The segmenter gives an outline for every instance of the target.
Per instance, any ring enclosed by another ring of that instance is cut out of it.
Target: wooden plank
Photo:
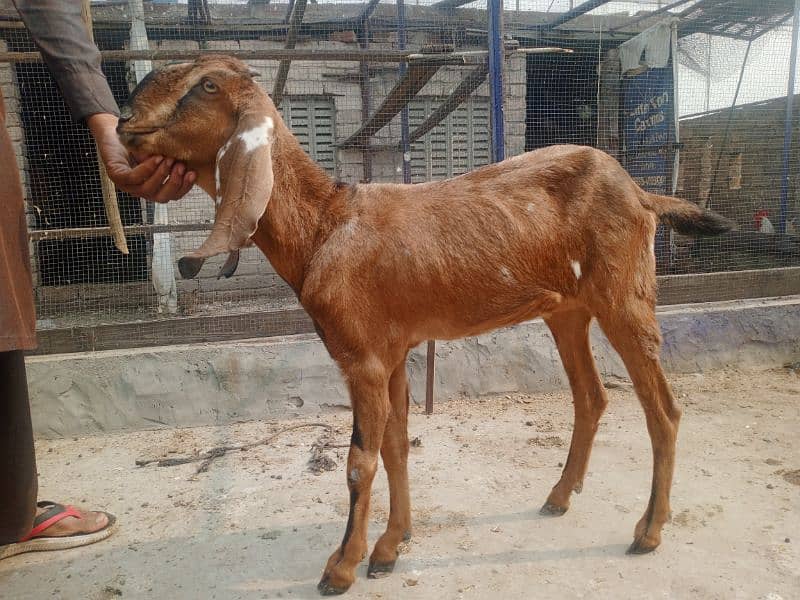
[[[413,142],[420,138],[431,130],[443,120],[471,95],[485,80],[488,73],[488,62],[471,71],[467,76],[457,87],[427,119],[409,135],[409,142]]]
[[[285,49],[294,49],[296,44],[298,34],[303,18],[308,0],[294,0],[289,19],[289,27],[286,38]],[[276,107],[280,105],[282,98],[290,67],[291,61],[287,59],[280,62],[273,89],[272,99]]]
[[[370,138],[393,119],[410,101],[417,94],[439,69],[439,65],[432,65],[424,63],[411,63],[404,75],[396,85],[387,95],[381,105],[365,123],[353,134],[345,140],[337,145],[342,148],[353,147],[366,147]]]
[[[289,335],[314,332],[313,324],[305,311],[299,308],[292,309],[260,311],[212,316],[174,317],[145,322],[121,323],[63,329],[44,330],[37,333],[39,347],[31,354],[43,354],[66,353],[194,343],[207,343],[242,339]]]
[[[29,239],[33,241],[66,239],[71,238],[89,238],[111,236],[111,227],[103,227],[73,228],[29,230]],[[203,223],[174,224],[162,225],[132,225],[123,227],[124,232],[129,235],[135,235],[159,233],[170,233],[187,232],[210,231],[214,223]]]
[[[681,275],[658,276],[658,304],[663,305],[720,301],[741,299],[783,296],[800,294],[800,266],[773,269],[753,270]]]
[[[281,60],[304,61],[363,61],[396,63],[406,61],[411,52],[384,49],[364,50],[357,49],[347,50],[293,49],[225,49],[224,54],[243,60]],[[148,60],[155,61],[181,60],[185,59],[192,60],[201,56],[211,54],[218,55],[220,50],[172,49],[157,49],[155,50],[123,50],[101,51],[102,61]],[[0,62],[24,63],[29,62],[42,62],[40,52],[0,52]]]

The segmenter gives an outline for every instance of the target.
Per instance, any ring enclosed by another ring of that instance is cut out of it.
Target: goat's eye
[[[203,80],[202,84],[204,91],[208,92],[209,93],[216,93],[218,89],[216,85],[212,81],[205,79],[207,80]]]

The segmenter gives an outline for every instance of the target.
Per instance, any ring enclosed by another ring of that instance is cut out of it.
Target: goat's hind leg
[[[592,316],[586,309],[578,308],[567,311],[558,312],[547,318],[546,322],[552,333],[568,377],[573,397],[575,421],[569,453],[561,478],[552,490],[540,512],[549,515],[562,515],[567,511],[572,491],[580,493],[588,466],[591,449],[600,418],[607,404],[606,392],[600,380],[590,348],[589,331]]]
[[[398,555],[398,547],[401,542],[410,538],[411,523],[410,500],[407,463],[409,448],[407,420],[409,401],[405,359],[393,372],[389,382],[389,394],[391,409],[384,434],[381,450],[381,454],[388,479],[390,496],[390,510],[387,529],[377,542],[370,557],[368,572],[368,577],[375,578],[385,575],[393,571]]]
[[[642,299],[635,298],[616,308],[611,315],[597,316],[601,326],[609,340],[620,355],[628,371],[645,414],[653,452],[653,474],[650,497],[646,511],[635,527],[634,540],[627,553],[640,554],[652,551],[660,544],[662,527],[670,518],[670,504],[669,499],[674,467],[677,432],[681,412],[675,401],[660,364],[659,357],[661,338],[653,304]]]

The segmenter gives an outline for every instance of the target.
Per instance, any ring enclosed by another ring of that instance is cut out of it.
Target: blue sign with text
[[[662,68],[653,68],[632,77],[623,78],[623,141],[625,168],[644,190],[660,194],[671,194],[675,136],[674,125],[674,91],[672,66]]]

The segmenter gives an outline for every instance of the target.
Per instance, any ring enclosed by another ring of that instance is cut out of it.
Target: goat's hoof
[[[367,573],[368,578],[373,579],[377,579],[385,577],[392,573],[395,567],[396,560],[388,562],[370,562]]]
[[[658,545],[648,541],[645,537],[635,539],[633,543],[629,547],[625,553],[629,555],[638,555],[650,553],[656,549]]]
[[[539,511],[541,515],[550,516],[561,516],[567,512],[567,507],[560,506],[553,504],[549,502],[546,502]]]
[[[192,279],[199,273],[205,261],[205,258],[201,258],[185,256],[178,260],[178,269],[183,279]]]
[[[344,587],[340,587],[332,585],[327,577],[323,577],[323,578],[318,584],[317,588],[320,594],[324,596],[339,595],[345,593],[349,589],[349,585]]]

